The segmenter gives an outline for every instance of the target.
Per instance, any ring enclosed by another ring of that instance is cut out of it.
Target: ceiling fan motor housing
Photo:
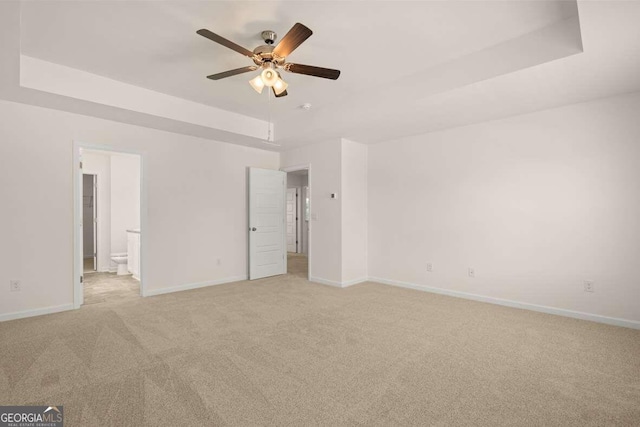
[[[273,54],[274,46],[272,45],[262,45],[257,47],[252,51],[255,55],[253,59],[254,63],[259,66],[268,66],[269,64],[273,64],[277,66],[282,66],[284,63],[284,58],[278,56]]]
[[[276,37],[277,39],[277,35],[274,31],[270,30],[266,30],[261,32],[261,38],[264,40],[267,45],[270,45],[274,44]]]

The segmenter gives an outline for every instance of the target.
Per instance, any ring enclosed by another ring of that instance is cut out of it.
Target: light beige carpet
[[[2,404],[63,404],[68,426],[289,425],[462,425],[479,426],[514,425],[595,426],[610,425],[631,426],[640,424],[640,331],[587,322],[370,283],[341,289],[310,283],[292,274],[251,282],[241,282],[146,298],[89,305],[75,311],[0,323],[0,400]]]

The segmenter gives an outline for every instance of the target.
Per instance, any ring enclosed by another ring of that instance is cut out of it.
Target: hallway
[[[306,254],[300,253],[293,253],[289,252],[287,256],[287,273],[303,279],[308,279],[308,258]]]

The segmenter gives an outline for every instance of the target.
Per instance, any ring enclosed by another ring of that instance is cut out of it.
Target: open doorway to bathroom
[[[287,170],[286,217],[287,249],[287,273],[301,278],[308,279],[309,275],[309,255],[310,223],[310,195],[309,172],[308,167],[294,170]]]
[[[83,191],[82,194],[82,213],[83,235],[83,270],[84,274],[95,273],[97,269],[97,178],[96,174],[83,173],[82,178]]]
[[[78,231],[75,248],[75,258],[80,270],[78,279],[75,284],[74,298],[76,307],[83,305],[114,302],[138,298],[141,294],[141,266],[141,189],[142,157],[137,154],[90,148],[78,145],[76,149],[78,162],[76,168],[77,185],[76,194],[82,196],[76,198],[76,215]]]

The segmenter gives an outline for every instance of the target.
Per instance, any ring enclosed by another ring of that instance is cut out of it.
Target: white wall
[[[341,164],[342,188],[341,197],[342,203],[342,284],[349,284],[366,280],[368,276],[367,264],[368,260],[367,253],[368,216],[367,199],[367,167],[368,149],[367,145],[343,139],[342,144],[342,160]]]
[[[84,150],[82,154],[83,169],[83,173],[97,174],[97,217],[98,221],[97,228],[97,271],[105,272],[110,271],[111,257],[111,158],[108,153],[92,152]]]
[[[0,209],[0,319],[12,316],[19,312],[70,308],[73,301],[73,140],[143,153],[143,173],[147,188],[147,237],[145,279],[150,293],[166,292],[180,286],[245,278],[247,273],[246,168],[250,166],[275,169],[279,168],[279,157],[277,153],[191,137],[64,112],[8,102],[0,101],[0,198],[3,206],[16,206],[20,209]],[[9,292],[9,280],[22,280],[21,292]],[[46,218],[42,217],[42,206],[46,207]]]
[[[374,145],[369,149],[369,256],[370,276],[397,282],[426,286],[623,319],[640,320],[640,281],[637,270],[640,252],[640,93],[586,103]],[[595,293],[584,292],[583,280],[595,281]],[[468,277],[467,267],[475,268],[475,278]],[[433,273],[427,272],[426,265],[433,262]]]
[[[311,164],[310,181],[311,209],[312,215],[310,236],[311,280],[336,286],[347,286],[354,283],[366,280],[368,275],[367,266],[367,146],[362,144],[344,139],[328,141],[282,153],[281,162],[283,167]],[[338,193],[338,199],[330,199],[331,193]]]
[[[311,191],[311,204],[312,220],[310,226],[310,276],[312,280],[329,284],[338,285],[342,284],[341,233],[342,224],[341,217],[341,199],[334,200],[330,198],[330,193],[341,193],[341,141],[336,139],[281,153],[281,167],[287,167],[303,165],[310,165],[311,169],[309,180]]]
[[[135,155],[111,154],[111,233],[110,240],[111,248],[110,250],[111,254],[127,253],[127,229],[140,229],[140,157]]]

